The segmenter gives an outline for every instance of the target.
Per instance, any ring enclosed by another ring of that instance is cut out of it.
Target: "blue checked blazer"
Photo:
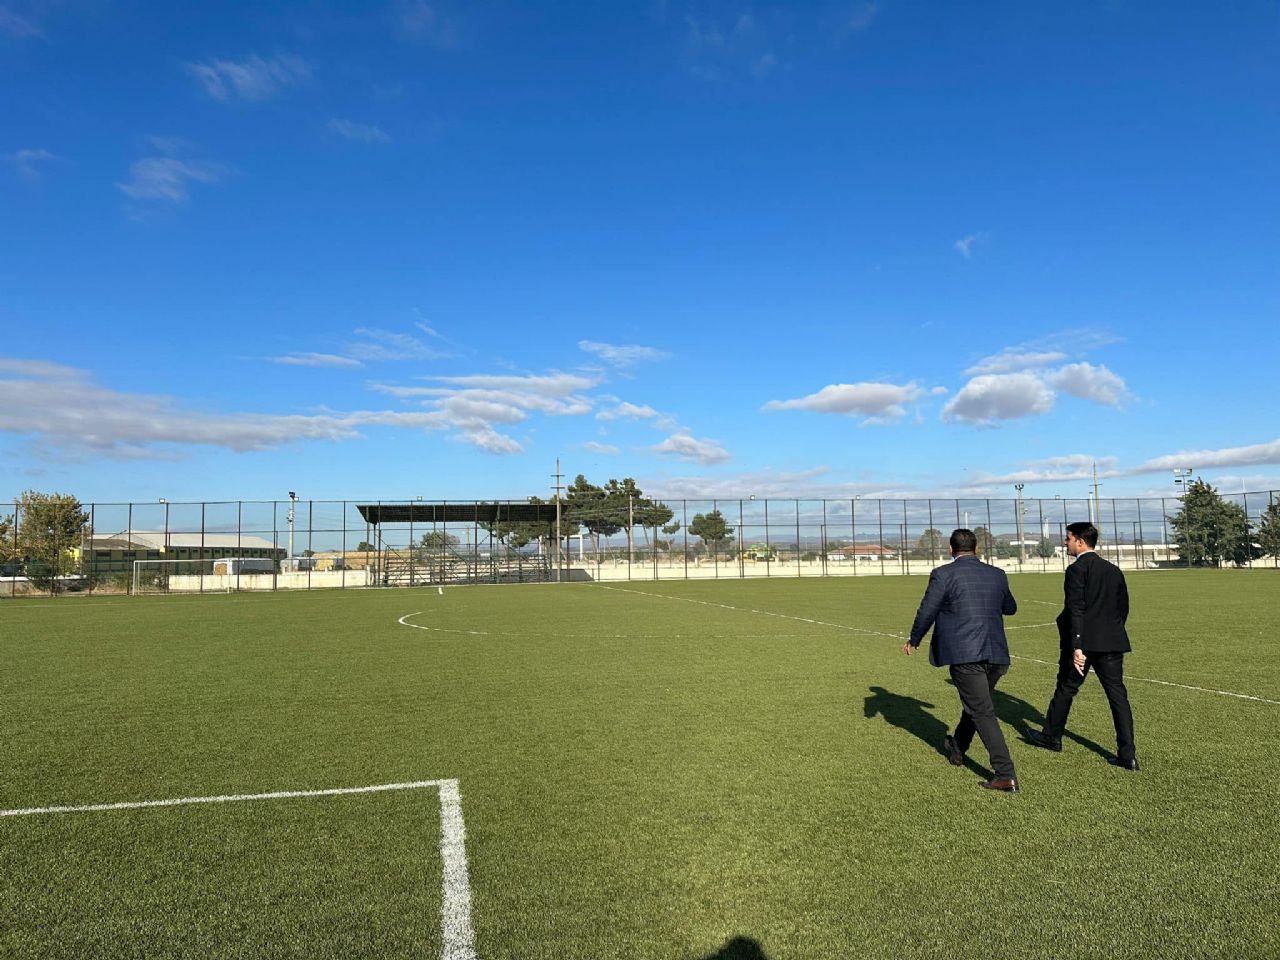
[[[1017,604],[1009,589],[1007,577],[1003,570],[984,563],[973,555],[960,555],[947,565],[933,570],[910,633],[910,643],[917,648],[931,627],[934,631],[929,653],[929,662],[936,666],[987,661],[994,664],[1007,664],[1011,661],[1002,617],[1016,613]]]

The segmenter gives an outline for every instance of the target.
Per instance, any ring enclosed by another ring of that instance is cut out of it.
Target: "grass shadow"
[[[997,689],[993,693],[994,706],[998,719],[1013,727],[1025,742],[1029,730],[1042,730],[1045,718],[1044,714],[1028,702]],[[1063,738],[1072,741],[1106,759],[1111,758],[1114,754],[1095,742],[1069,731],[1064,731]]]
[[[889,723],[915,736],[930,746],[935,753],[945,756],[942,746],[943,740],[951,731],[947,724],[927,711],[935,708],[933,704],[915,698],[894,693],[880,686],[871,686],[871,694],[864,699],[864,717],[872,718],[880,714]],[[985,778],[994,776],[993,772],[979,764],[970,757],[966,757],[965,767]]]
[[[742,936],[735,936],[716,952],[705,956],[700,960],[769,960],[760,943],[753,938]]]

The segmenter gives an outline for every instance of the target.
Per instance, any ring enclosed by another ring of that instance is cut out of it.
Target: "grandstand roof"
[[[498,521],[554,523],[556,518],[556,504],[518,502],[510,503],[463,502],[455,503],[435,503],[414,502],[406,503],[357,504],[357,509],[367,522],[375,525],[383,523],[490,523]]]

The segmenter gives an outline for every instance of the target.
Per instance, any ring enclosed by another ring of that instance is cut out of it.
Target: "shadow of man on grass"
[[[889,723],[915,736],[926,743],[936,753],[944,757],[943,739],[952,731],[946,723],[927,711],[935,708],[933,704],[915,698],[894,693],[880,686],[871,686],[871,694],[864,700],[864,715],[867,719],[880,715]],[[967,757],[965,767],[985,778],[995,776],[992,772],[974,761],[971,757]]]
[[[1045,717],[1041,711],[1026,701],[997,689],[993,693],[993,702],[997,716],[1003,722],[1014,728],[1022,740],[1026,740],[1028,731],[1033,729],[1038,731],[1043,728]],[[1067,730],[1063,734],[1063,739],[1072,741],[1104,758],[1111,758],[1114,754],[1091,740]]]
[[[760,943],[753,938],[742,936],[735,936],[730,940],[719,950],[702,958],[702,960],[769,960]]]

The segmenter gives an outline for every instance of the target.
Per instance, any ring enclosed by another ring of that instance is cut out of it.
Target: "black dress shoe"
[[[1116,757],[1108,760],[1108,764],[1133,772],[1138,772],[1140,768],[1136,758],[1125,761]]]
[[[948,735],[944,737],[943,746],[943,751],[951,765],[958,766],[963,766],[966,758],[964,751],[960,750],[956,741],[953,736]]]
[[[1020,791],[1016,778],[1008,777],[1002,778],[998,777],[985,781],[981,781],[979,785],[985,789],[1011,793],[1019,793]]]
[[[1042,732],[1033,730],[1027,730],[1024,735],[1024,741],[1031,745],[1039,747],[1055,752],[1062,752],[1062,744],[1061,739],[1052,738]]]

